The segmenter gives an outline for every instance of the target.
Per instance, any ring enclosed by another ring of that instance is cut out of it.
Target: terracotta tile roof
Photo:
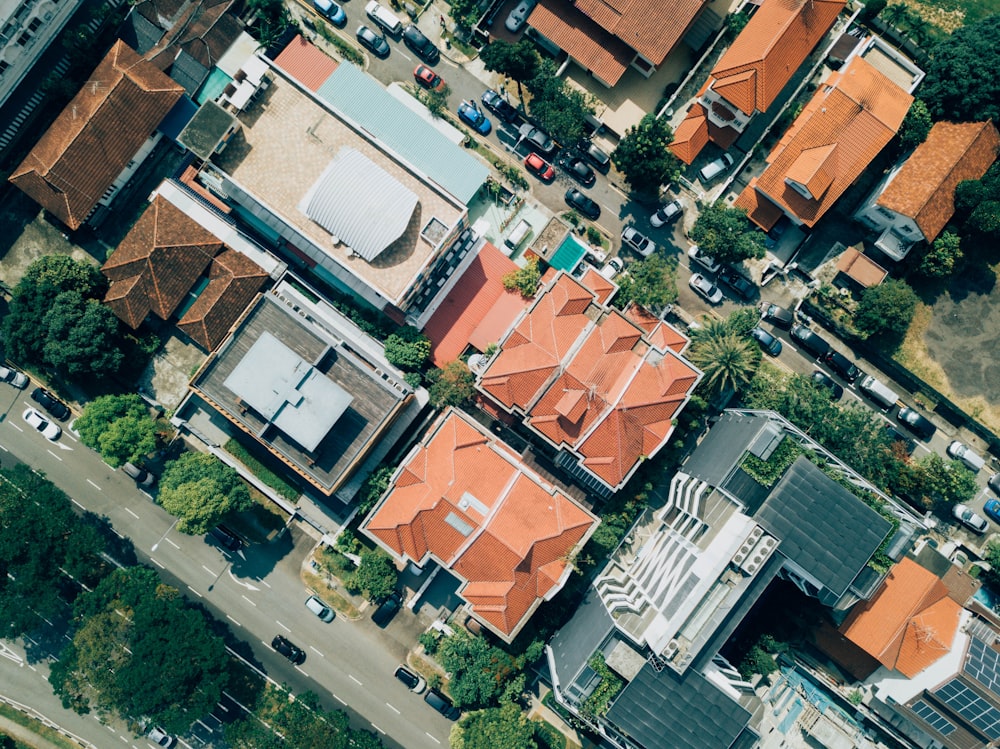
[[[917,147],[877,200],[877,204],[914,220],[928,242],[934,242],[954,213],[954,191],[960,181],[980,179],[997,158],[997,151],[1000,146],[1000,135],[992,121],[977,123],[962,123],[938,122],[931,129],[926,140]]]
[[[291,77],[313,92],[317,91],[335,70],[339,63],[299,34],[281,51],[274,61],[274,65],[288,73]]]
[[[849,277],[865,288],[878,285],[889,275],[886,269],[854,248],[849,248],[842,253],[837,263],[836,269]]]
[[[743,190],[734,202],[734,206],[745,210],[749,219],[766,231],[770,230],[780,219],[784,214],[781,207],[767,198],[755,189],[757,178],[752,178],[747,188]]]
[[[267,273],[245,255],[227,248],[212,260],[209,270],[209,283],[178,323],[178,327],[204,349],[211,352],[222,342],[235,322],[249,306],[268,277]]]
[[[844,0],[768,0],[762,4],[730,47],[720,59],[711,73],[710,87],[747,115],[766,111],[815,47],[832,27],[838,15],[845,5]]]
[[[9,178],[12,182],[71,229],[79,228],[102,196],[171,109],[183,92],[183,88],[147,62],[122,42],[118,40],[89,77],[87,83],[67,106]]]
[[[511,639],[542,600],[559,590],[570,570],[567,559],[588,538],[599,521],[593,515],[529,470],[512,450],[462,413],[451,409],[443,414],[402,464],[388,492],[363,525],[363,529],[398,556],[422,563],[429,555],[465,581],[459,592],[471,605],[475,615],[505,639]]]
[[[876,658],[885,666],[911,679],[950,651],[960,619],[961,607],[949,597],[947,589],[941,580],[909,558],[904,558],[890,572],[879,592],[869,602],[857,604],[839,629],[848,639]]]
[[[766,170],[743,191],[735,203],[754,217],[760,201],[746,194],[756,190],[808,227],[812,227],[859,176],[896,133],[914,98],[861,57],[855,57],[840,71],[831,74],[768,157]],[[801,184],[819,190],[809,199],[787,184],[793,178]]]
[[[635,56],[629,45],[568,4],[559,0],[542,0],[532,12],[529,19],[530,26],[562,49],[583,67],[609,86],[616,85]]]
[[[595,269],[588,266],[581,277],[582,283],[594,293],[596,299],[599,304],[606,304],[618,289],[617,285],[603,276]]]
[[[167,200],[157,196],[102,267],[102,272],[112,282],[104,300],[120,319],[133,328],[137,328],[151,312],[166,321],[181,303],[214,256],[223,246],[220,240],[192,220]]]
[[[709,129],[707,116],[705,108],[700,103],[695,103],[690,108],[685,118],[678,126],[674,133],[674,141],[668,146],[674,154],[685,163],[690,165],[709,141]]]
[[[706,3],[706,0],[677,0],[668,3],[661,0],[575,0],[574,7],[581,13],[589,17],[602,27],[623,41],[655,65],[660,65],[681,39]]]
[[[696,384],[701,373],[679,356],[688,340],[673,328],[634,309],[626,313],[600,306],[595,295],[570,276],[560,272],[538,296],[535,303],[500,344],[500,350],[478,382],[481,391],[508,409],[523,414],[526,425],[557,447],[571,450],[585,468],[612,488],[620,487],[643,458],[652,456],[663,446],[673,427],[673,420]]]

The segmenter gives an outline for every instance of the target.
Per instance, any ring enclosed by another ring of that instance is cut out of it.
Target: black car
[[[529,123],[525,123],[520,126],[519,133],[524,143],[532,150],[537,152],[546,157],[551,157],[554,153],[556,149],[556,144],[547,133]]]
[[[936,431],[936,426],[926,418],[918,412],[908,407],[904,407],[899,410],[898,416],[899,422],[923,440],[928,440],[933,436]]]
[[[70,415],[70,409],[50,392],[40,387],[36,387],[31,393],[30,398],[39,404],[55,418],[62,421],[66,420]]]
[[[461,717],[461,711],[457,708],[453,706],[449,699],[436,689],[430,689],[424,696],[424,701],[448,719],[453,721]]]
[[[756,340],[760,346],[762,350],[771,356],[777,356],[781,353],[782,347],[781,341],[766,331],[759,327],[755,327],[749,333],[750,337]]]
[[[296,646],[281,635],[276,635],[272,640],[271,645],[273,649],[285,657],[295,665],[299,665],[306,660],[306,655],[304,651]]]
[[[811,374],[810,378],[817,387],[828,390],[831,400],[838,401],[843,396],[844,390],[842,386],[835,381],[827,374],[820,370],[816,370]]]
[[[404,29],[402,38],[405,45],[427,64],[433,65],[440,61],[440,54],[439,50],[430,39],[425,36],[416,25],[411,24]]]
[[[837,351],[832,350],[823,357],[823,362],[827,364],[833,371],[848,381],[853,383],[858,378],[861,373],[858,367],[845,356]]]
[[[361,44],[375,55],[383,59],[388,57],[390,53],[390,48],[388,43],[385,38],[365,25],[362,25],[357,28],[356,37]]]
[[[589,141],[584,141],[577,147],[582,155],[601,172],[606,174],[610,169],[611,163],[611,159],[609,155]]]
[[[577,189],[571,188],[565,194],[565,200],[567,204],[591,220],[596,220],[599,218],[601,211],[600,207],[597,203]]]
[[[885,424],[885,431],[892,443],[898,443],[902,445],[907,454],[912,454],[917,444],[912,440],[906,437],[894,428],[892,424]]]
[[[810,329],[804,326],[796,324],[791,327],[790,335],[806,352],[811,354],[818,359],[823,359],[830,350],[829,344],[817,334]]]
[[[508,123],[516,120],[519,116],[516,108],[512,105],[499,93],[492,89],[489,89],[481,95],[482,104],[500,119]]]
[[[211,529],[208,534],[209,539],[217,543],[230,551],[237,552],[244,546],[242,540],[222,524]]]
[[[794,321],[794,316],[792,312],[776,305],[772,304],[768,304],[763,308],[762,319],[770,323],[779,328],[786,330],[790,329]]]
[[[418,694],[422,692],[426,686],[425,680],[402,665],[397,667],[394,673],[395,678],[402,682],[410,690]]]
[[[140,488],[148,489],[154,486],[156,482],[156,477],[146,469],[131,462],[126,462],[122,467],[123,472],[135,481]],[[73,425],[71,423],[71,430]]]
[[[385,628],[400,609],[402,604],[401,595],[397,592],[393,592],[388,599],[381,603],[372,615],[372,620],[379,628]]]
[[[740,274],[734,269],[728,266],[723,265],[718,274],[718,280],[725,284],[745,300],[753,297],[756,288],[754,284]]]
[[[596,176],[594,170],[581,158],[575,154],[570,154],[568,157],[559,161],[558,165],[572,177],[576,181],[585,187],[590,187],[594,185],[596,181]]]

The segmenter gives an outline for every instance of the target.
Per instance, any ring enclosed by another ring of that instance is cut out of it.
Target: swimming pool
[[[587,244],[578,239],[572,232],[563,241],[549,260],[549,265],[554,268],[569,272],[573,271],[590,248]]]

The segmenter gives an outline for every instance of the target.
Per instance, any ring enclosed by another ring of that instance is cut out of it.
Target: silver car
[[[727,153],[703,167],[699,172],[700,182],[708,182],[714,179],[734,165],[734,158]]]
[[[648,257],[656,251],[656,244],[633,227],[626,227],[622,233],[622,243],[644,257]]]
[[[28,377],[23,373],[10,367],[0,366],[0,382],[5,382],[18,389],[25,389],[29,381]]]
[[[963,504],[956,504],[953,509],[953,514],[955,518],[970,529],[977,533],[982,534],[988,529],[989,525],[988,521],[984,518],[976,513],[970,508]]]
[[[724,296],[720,289],[708,279],[700,274],[694,273],[689,280],[689,286],[697,293],[712,304],[718,304],[723,300]]]
[[[317,597],[314,595],[305,600],[305,604],[306,608],[313,613],[324,622],[330,622],[334,619],[335,615],[333,610],[325,604]]]
[[[505,26],[508,31],[516,33],[523,27],[529,15],[536,5],[538,0],[521,0],[510,13],[506,19]]]

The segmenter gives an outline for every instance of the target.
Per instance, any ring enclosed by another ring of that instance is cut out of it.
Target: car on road
[[[177,739],[174,737],[168,734],[161,728],[154,726],[149,731],[147,734],[147,738],[157,746],[168,749],[176,744]]]
[[[726,153],[719,158],[711,162],[702,168],[699,172],[699,177],[702,182],[708,182],[714,179],[734,165],[734,159],[730,154]]]
[[[604,175],[610,170],[611,162],[610,156],[591,142],[585,140],[578,145],[577,150],[599,171]]]
[[[537,4],[537,0],[521,0],[509,14],[505,22],[505,28],[510,32],[515,33],[521,30],[531,12]]]
[[[751,299],[756,292],[756,286],[733,268],[729,266],[723,265],[718,273],[718,280],[725,284],[744,300]]]
[[[601,211],[600,206],[594,201],[579,190],[575,188],[568,189],[564,196],[565,201],[569,206],[590,219],[595,221],[600,217]]]
[[[50,392],[43,388],[37,387],[31,393],[30,398],[40,405],[54,417],[62,422],[70,416],[70,409]]]
[[[481,95],[481,101],[485,107],[499,118],[505,122],[512,122],[519,117],[518,113],[515,107],[508,102],[506,98],[493,89],[489,89]]]
[[[217,525],[210,530],[207,534],[209,538],[230,551],[235,552],[239,551],[243,546],[243,541],[235,534],[223,525]]]
[[[156,482],[156,477],[146,469],[131,462],[126,462],[122,467],[122,471],[132,479],[141,488],[151,488]],[[73,423],[70,426],[72,432]]]
[[[440,60],[440,52],[436,45],[427,37],[423,33],[415,24],[410,24],[403,30],[402,39],[405,45],[418,57],[429,65],[437,64]]]
[[[423,692],[426,687],[426,681],[422,678],[401,664],[394,672],[394,676],[405,685],[414,693],[419,694]]]
[[[47,439],[51,441],[58,439],[61,434],[61,428],[41,414],[38,410],[28,407],[22,414],[23,420],[30,426],[42,434]]]
[[[430,68],[425,65],[418,65],[414,70],[413,75],[417,84],[426,89],[435,91],[439,91],[445,88],[445,81],[436,73]]]
[[[807,327],[796,324],[790,330],[790,337],[797,342],[805,352],[811,354],[818,359],[822,359],[830,350],[829,344],[821,337],[816,333]]]
[[[365,25],[360,25],[357,30],[356,37],[359,43],[378,57],[384,59],[388,57],[390,53],[390,48],[388,43],[384,37]]]
[[[29,381],[28,377],[21,372],[13,368],[4,366],[0,366],[0,381],[9,384],[18,389],[25,389]]]
[[[316,595],[311,595],[305,602],[305,607],[322,621],[328,623],[332,621],[335,617],[333,609],[325,604]]]
[[[607,262],[599,271],[599,274],[603,277],[609,280],[613,280],[616,276],[624,270],[624,264],[618,257],[612,257]]]
[[[400,609],[402,605],[402,598],[398,591],[394,591],[386,600],[381,603],[372,615],[372,620],[379,628],[385,628]]]
[[[313,0],[313,6],[320,14],[338,28],[343,28],[347,22],[347,17],[345,11],[338,3],[331,0]]]
[[[523,123],[519,129],[519,135],[528,148],[541,154],[546,157],[551,157],[556,149],[556,144],[549,135],[542,130],[529,123]]]
[[[929,420],[914,409],[903,406],[898,413],[898,418],[899,422],[923,440],[928,440],[933,436],[936,431],[936,426]]]
[[[985,502],[983,510],[987,517],[995,522],[1000,523],[1000,500],[994,499],[990,499]]]
[[[449,699],[436,689],[430,689],[424,696],[424,701],[447,719],[454,721],[461,717],[461,711],[452,704]]]
[[[594,171],[578,154],[572,153],[558,162],[559,166],[573,179],[585,187],[590,187],[594,185],[596,181],[596,176]]]
[[[717,304],[721,302],[724,297],[720,289],[707,278],[698,273],[693,273],[689,280],[689,286],[697,293],[712,304]]]
[[[757,341],[763,351],[772,356],[777,356],[781,353],[782,347],[781,341],[768,332],[759,327],[754,327],[748,334]]]
[[[683,215],[683,203],[676,199],[669,202],[664,205],[651,215],[650,220],[650,224],[655,228],[660,228],[676,221]]]
[[[815,370],[810,376],[811,381],[819,388],[826,389],[829,393],[831,400],[838,401],[843,395],[844,391],[843,387],[824,372],[820,370]]]
[[[983,457],[978,454],[967,445],[956,440],[951,442],[947,448],[947,454],[951,457],[962,462],[967,467],[974,472],[978,473],[985,465],[985,461]]]
[[[848,358],[836,350],[830,350],[823,358],[823,362],[829,366],[833,371],[849,382],[854,383],[861,374],[860,369]]]
[[[473,102],[463,101],[458,108],[458,115],[461,121],[473,128],[475,131],[483,135],[489,134],[492,129],[492,123],[478,107]]]
[[[959,521],[970,529],[979,534],[983,533],[988,529],[989,525],[987,520],[975,512],[965,504],[956,504],[953,509],[953,516]]]
[[[543,181],[551,181],[555,179],[555,169],[539,155],[536,153],[531,153],[524,159],[524,165],[527,171],[533,174]]]
[[[720,270],[721,264],[716,261],[712,257],[707,255],[701,251],[698,245],[692,245],[687,252],[689,259],[697,263],[710,272],[715,273]]]
[[[1000,496],[1000,473],[997,473],[990,477],[987,483],[988,487],[995,493]]]
[[[295,665],[299,665],[306,660],[306,654],[302,649],[296,646],[283,636],[279,634],[272,639],[271,645],[273,649],[286,658]]]
[[[763,307],[762,316],[762,320],[770,323],[776,327],[786,330],[790,329],[794,321],[794,314],[790,311],[774,304],[767,304]]]
[[[629,226],[624,228],[621,236],[623,244],[642,256],[647,257],[654,253],[657,248],[655,243],[640,232],[634,227]]]

